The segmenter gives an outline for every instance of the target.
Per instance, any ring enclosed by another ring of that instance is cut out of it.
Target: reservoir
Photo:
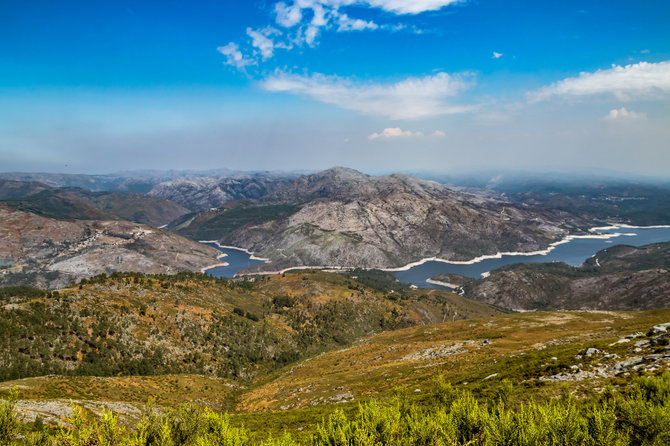
[[[591,257],[599,251],[618,244],[638,246],[654,243],[670,241],[670,227],[652,227],[642,228],[618,227],[617,228],[597,229],[592,232],[596,234],[612,234],[612,238],[576,238],[557,246],[545,255],[539,254],[527,256],[521,255],[504,255],[500,258],[485,259],[471,264],[456,264],[431,261],[413,267],[405,271],[393,271],[394,276],[402,282],[410,283],[423,288],[443,288],[437,285],[427,283],[426,280],[439,274],[456,274],[472,278],[481,278],[483,274],[506,265],[517,263],[539,263],[560,261],[573,266],[579,266],[587,259]]]
[[[654,243],[670,241],[670,227],[610,227],[606,228],[593,229],[593,234],[608,234],[610,238],[575,238],[556,246],[547,254],[523,255],[515,254],[503,255],[499,258],[488,258],[469,264],[446,263],[441,261],[428,261],[402,271],[390,271],[398,280],[412,284],[422,288],[443,288],[438,285],[427,283],[427,279],[440,274],[456,274],[479,279],[483,274],[503,266],[515,263],[536,263],[560,261],[573,266],[578,266],[598,252],[611,246],[619,244],[638,246]],[[243,250],[220,247],[213,243],[206,243],[224,252],[228,255],[220,260],[230,263],[228,266],[211,268],[206,272],[216,277],[231,278],[241,269],[263,263],[263,261],[250,259],[251,255]]]
[[[225,253],[225,257],[221,258],[221,261],[229,264],[226,266],[218,266],[207,270],[206,272],[214,277],[231,278],[241,269],[265,263],[260,260],[251,259],[251,254],[244,250],[231,248],[223,248],[213,242],[202,242]]]

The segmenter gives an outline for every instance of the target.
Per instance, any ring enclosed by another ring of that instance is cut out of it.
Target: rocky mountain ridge
[[[264,174],[236,175],[227,177],[198,177],[180,178],[158,184],[149,191],[149,195],[165,198],[175,202],[187,208],[193,212],[197,212],[219,207],[230,202],[243,199],[257,199],[286,186],[293,180],[294,176],[288,175],[284,176],[268,173]]]
[[[172,230],[195,239],[211,239],[214,233],[223,244],[246,248],[275,262],[260,268],[276,269],[280,267],[306,265],[312,266],[395,267],[429,257],[437,257],[454,260],[467,260],[483,254],[493,254],[500,251],[532,251],[540,249],[587,224],[568,212],[536,209],[458,192],[438,183],[401,175],[374,177],[347,168],[333,168],[316,174],[302,176],[287,186],[258,200],[239,203],[234,208],[200,214],[170,226]]]

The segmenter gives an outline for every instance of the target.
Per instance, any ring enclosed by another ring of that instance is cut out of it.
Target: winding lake
[[[539,263],[561,261],[573,266],[578,266],[601,250],[616,244],[623,244],[635,246],[640,246],[653,243],[670,241],[670,228],[666,227],[632,228],[622,228],[593,230],[594,233],[607,234],[605,233],[622,234],[608,239],[600,238],[577,238],[563,244],[558,245],[546,255],[539,254],[527,256],[521,255],[504,255],[500,258],[486,259],[476,263],[464,265],[431,261],[413,267],[406,271],[396,271],[392,272],[398,280],[416,285],[423,288],[443,288],[438,285],[427,283],[426,280],[439,274],[455,274],[478,279],[482,274],[512,263]]]
[[[410,283],[423,288],[442,288],[441,286],[425,282],[429,278],[443,273],[457,274],[473,278],[481,278],[482,274],[503,266],[515,263],[537,263],[559,261],[575,266],[579,266],[587,259],[599,251],[615,244],[623,244],[635,246],[640,246],[653,243],[670,241],[670,227],[650,227],[640,228],[619,227],[598,229],[592,231],[597,234],[612,234],[612,238],[576,238],[557,246],[547,254],[525,255],[504,255],[499,258],[486,259],[470,264],[455,264],[436,261],[428,261],[404,271],[394,271],[390,272],[400,281]],[[252,260],[250,254],[242,250],[227,248],[222,248],[213,243],[206,243],[224,252],[228,255],[220,260],[230,263],[228,266],[211,268],[206,272],[217,277],[233,277],[238,270],[263,263],[259,260]]]
[[[227,262],[228,266],[218,266],[207,270],[206,272],[214,277],[231,278],[241,269],[265,263],[263,261],[251,259],[251,254],[241,249],[228,248],[224,248],[212,242],[202,242],[225,253],[226,257],[220,258],[221,262]]]

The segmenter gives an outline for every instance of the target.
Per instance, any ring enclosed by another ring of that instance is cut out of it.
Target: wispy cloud
[[[246,66],[253,65],[256,63],[254,60],[245,58],[241,51],[239,50],[239,46],[232,42],[227,45],[218,47],[217,50],[226,57],[226,64],[234,66],[239,70],[243,70]]]
[[[298,75],[278,71],[260,83],[266,91],[283,92],[310,97],[318,101],[334,105],[344,109],[353,110],[364,114],[384,116],[396,120],[403,120],[423,118],[447,114],[465,113],[474,110],[473,105],[457,105],[450,103],[450,99],[467,89],[473,82],[471,74],[452,75],[445,73],[438,73],[432,76],[420,77],[411,77],[396,83],[358,83],[352,80],[335,76],[328,76],[318,73],[310,76]]]
[[[613,65],[612,68],[589,73],[582,72],[576,77],[567,78],[535,91],[528,93],[528,101],[532,103],[551,99],[555,97],[581,97],[593,95],[614,95],[618,100],[625,101],[647,99],[655,99],[666,97],[670,94],[670,60],[657,63],[642,62],[624,66]]]
[[[396,127],[391,128],[386,128],[382,131],[378,133],[376,132],[368,136],[368,140],[384,139],[388,140],[389,139],[406,138],[413,137],[418,138],[422,138],[425,136],[423,132],[419,131],[401,130],[403,129]],[[436,130],[430,134],[430,138],[443,138],[447,135],[442,131]]]
[[[371,21],[367,21],[360,19],[352,19],[346,14],[343,13],[338,16],[337,20],[338,26],[338,31],[353,31],[374,30],[378,29],[379,25]]]
[[[257,49],[260,53],[263,60],[269,59],[273,56],[275,44],[274,46],[274,40],[269,37],[276,31],[271,28],[267,28],[261,31],[247,28],[246,32],[248,36],[252,39],[252,46]]]
[[[376,9],[395,16],[414,15],[429,11],[435,11],[452,4],[460,3],[466,0],[293,0],[292,2],[280,1],[274,4],[274,22],[281,30],[269,26],[262,30],[247,28],[246,34],[251,40],[241,45],[233,42],[219,49],[227,49],[228,53],[221,53],[227,56],[226,63],[241,69],[249,65],[257,64],[261,59],[264,61],[274,57],[276,48],[289,49],[306,45],[312,47],[317,45],[319,36],[323,30],[332,30],[340,32],[386,30],[392,32],[407,30],[417,33],[421,31],[413,27],[409,27],[401,23],[381,25],[372,20],[365,20],[350,16],[347,12],[349,7]]]
[[[640,113],[628,110],[624,107],[618,109],[613,109],[603,118],[611,121],[632,120],[643,120],[647,117],[645,113]]]
[[[463,2],[463,0],[326,0],[325,3],[329,3],[334,5],[341,4],[351,4],[366,5],[372,7],[379,8],[387,12],[391,12],[397,14],[417,14],[428,11],[435,11],[449,5]]]

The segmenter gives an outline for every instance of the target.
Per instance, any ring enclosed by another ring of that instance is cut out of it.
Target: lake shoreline
[[[499,252],[495,254],[484,255],[476,257],[470,260],[460,261],[448,260],[436,257],[425,258],[400,267],[382,268],[383,271],[392,272],[407,271],[414,267],[419,266],[428,262],[437,262],[455,265],[472,265],[490,259],[499,259],[505,256],[524,256],[547,255],[558,246],[577,239],[608,239],[623,236],[629,236],[635,234],[617,233],[611,234],[568,235],[558,241],[551,243],[546,249],[526,252]],[[590,231],[611,229],[609,227],[593,227]],[[616,230],[616,227],[611,228]],[[637,227],[640,228],[647,228],[645,227]],[[670,226],[663,226],[669,228]]]
[[[519,256],[528,257],[540,255],[545,256],[552,252],[558,246],[580,239],[608,239],[637,235],[632,233],[618,232],[602,234],[593,233],[597,231],[628,229],[661,229],[670,228],[670,225],[635,226],[623,224],[619,225],[612,225],[589,228],[589,234],[570,234],[557,241],[552,243],[546,248],[541,250],[525,252],[501,252],[476,257],[470,260],[461,261],[455,260],[448,260],[437,257],[425,258],[399,267],[377,268],[362,268],[366,269],[377,269],[390,273],[407,271],[429,262],[435,262],[453,265],[473,265],[491,259],[500,259],[506,256]],[[235,273],[233,277],[250,276],[274,275],[283,274],[295,270],[308,270],[312,269],[335,272],[348,271],[358,267],[329,266],[319,265],[317,266],[298,266],[283,268],[279,270],[242,273]],[[250,259],[270,263],[269,259],[257,257],[247,249],[231,246],[222,245],[215,240],[199,242],[214,244],[219,248],[236,250],[248,254]],[[449,288],[458,288],[453,284],[444,283],[427,278],[425,282],[437,286]],[[216,265],[206,268],[206,270],[219,266],[228,266],[226,265]]]
[[[451,283],[447,282],[440,281],[429,278],[430,279],[426,279],[426,282],[430,284],[439,286],[453,290],[454,290],[460,287],[459,286]]]
[[[222,267],[229,266],[229,263],[225,262],[226,261],[215,264],[206,266],[202,268],[201,268],[200,272],[204,274],[205,274],[207,270],[218,267]],[[221,260],[229,255],[224,252],[221,253],[221,254],[217,256],[217,260]]]
[[[223,249],[230,249],[240,251],[250,255],[250,260],[256,260],[261,261],[266,263],[270,263],[270,259],[267,258],[257,257],[254,253],[247,249],[233,246],[225,245],[221,245],[218,241],[214,240],[203,240],[197,242],[207,244],[215,244],[218,248]]]

